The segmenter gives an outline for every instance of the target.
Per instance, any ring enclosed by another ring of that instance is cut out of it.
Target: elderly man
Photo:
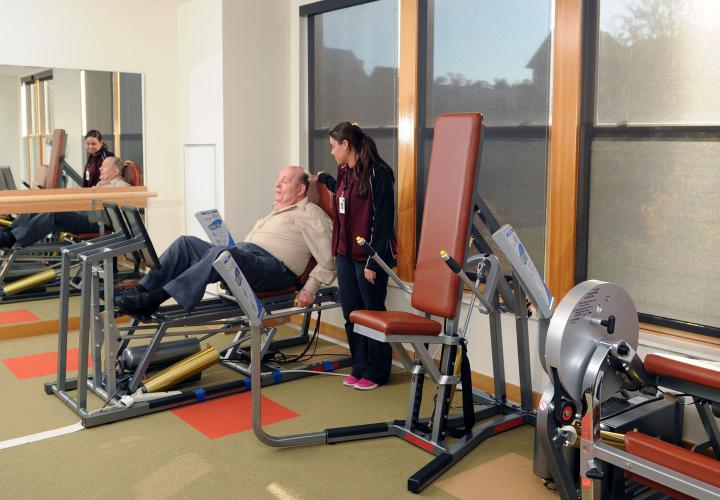
[[[219,281],[219,277],[212,264],[224,250],[229,250],[252,288],[257,292],[278,290],[294,286],[313,256],[317,264],[310,274],[309,279],[297,296],[297,304],[302,307],[312,304],[316,293],[322,283],[329,284],[335,279],[336,272],[331,250],[332,225],[329,218],[322,209],[308,200],[306,195],[309,184],[309,177],[300,167],[287,167],[279,173],[275,187],[274,207],[271,213],[258,221],[243,242],[231,247],[213,245],[196,237],[182,236],[175,240],[160,258],[161,269],[151,271],[141,280],[138,288],[116,295],[116,305],[122,312],[144,320],[158,309],[161,303],[172,297],[189,313],[201,302],[207,284]]]
[[[87,214],[76,212],[55,212],[39,214],[23,214],[17,217],[11,226],[0,231],[0,247],[5,248],[12,247],[16,242],[22,246],[27,246],[37,242],[53,231],[65,231],[77,234],[88,233],[97,233],[99,229],[98,223],[90,221]],[[115,157],[107,157],[101,165],[99,182],[95,187],[101,188],[122,187],[129,187],[130,185],[122,179],[122,161]]]

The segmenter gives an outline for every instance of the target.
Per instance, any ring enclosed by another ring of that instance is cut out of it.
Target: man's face
[[[289,167],[282,170],[278,175],[275,187],[275,195],[274,200],[275,204],[279,209],[293,204],[300,200],[303,194],[304,188],[303,184],[299,182],[301,172],[299,169]]]
[[[102,162],[100,169],[100,182],[107,182],[113,179],[118,176],[117,170],[113,165],[114,158],[108,157]]]

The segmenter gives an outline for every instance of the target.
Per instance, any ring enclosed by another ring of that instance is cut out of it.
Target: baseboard
[[[474,388],[490,393],[494,393],[494,381],[493,377],[473,371],[472,372],[472,383]],[[347,341],[345,329],[329,323],[321,321],[322,334],[328,337],[346,343]],[[520,386],[506,382],[506,396],[509,401],[518,402],[521,400],[520,391]],[[541,397],[541,393],[533,392],[532,394],[533,408],[537,408]],[[302,325],[303,320],[303,316],[293,316],[289,321],[294,324]],[[316,320],[312,319],[310,328],[314,328],[316,324]],[[395,353],[392,358],[399,360]]]

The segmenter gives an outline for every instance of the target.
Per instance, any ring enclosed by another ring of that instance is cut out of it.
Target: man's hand
[[[314,294],[303,288],[297,295],[296,300],[296,305],[299,307],[307,307],[313,304],[315,296]]]
[[[365,268],[364,271],[364,276],[371,284],[375,284],[376,276],[376,272],[372,270]]]

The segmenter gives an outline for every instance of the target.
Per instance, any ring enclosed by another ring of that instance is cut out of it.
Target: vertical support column
[[[493,296],[493,309],[489,314],[492,362],[493,362],[494,395],[497,400],[502,402],[506,401],[506,391],[502,332],[501,319],[501,313],[499,309],[499,298],[497,292]]]
[[[526,296],[517,275],[513,272],[513,290],[515,302],[516,339],[517,343],[521,405],[524,410],[531,411],[533,407],[532,400],[532,385],[530,369],[529,337],[528,332],[528,321]]]
[[[87,407],[88,367],[88,356],[91,314],[90,303],[92,272],[92,266],[87,260],[83,259],[81,263],[81,299],[80,322],[79,345],[77,388],[78,393],[77,398],[77,406],[79,411],[85,411]]]
[[[90,289],[90,306],[92,313],[91,337],[93,344],[92,356],[93,362],[93,386],[97,388],[103,386],[102,373],[102,362],[103,328],[102,319],[100,315],[99,293],[100,281],[98,268],[92,268],[92,279]]]
[[[582,0],[555,0],[555,24],[552,47],[552,100],[548,169],[547,242],[545,269],[548,286],[555,297],[561,297],[572,288],[574,281],[577,205],[577,192],[580,126],[582,22]]]
[[[116,373],[117,347],[119,343],[117,340],[118,333],[114,318],[114,292],[113,288],[114,284],[114,259],[111,257],[103,260],[103,280],[105,303],[105,308],[102,325],[105,348],[104,364],[105,372],[105,389],[110,398],[116,391]]]
[[[601,496],[601,482],[600,477],[602,473],[599,467],[599,462],[595,457],[594,446],[602,442],[601,433],[601,421],[600,414],[601,406],[599,396],[604,376],[604,371],[598,371],[593,384],[583,395],[586,404],[587,410],[582,419],[580,450],[580,482],[582,499],[599,500]]]
[[[57,386],[59,391],[66,391],[67,359],[67,348],[69,320],[69,302],[70,272],[71,260],[68,253],[61,250],[60,302],[58,344],[57,375]]]
[[[400,40],[398,74],[398,144],[397,219],[399,258],[397,267],[399,276],[406,281],[412,281],[414,277],[414,269],[416,257],[416,202],[418,127],[417,119],[418,97],[418,0],[400,0],[399,22]]]

